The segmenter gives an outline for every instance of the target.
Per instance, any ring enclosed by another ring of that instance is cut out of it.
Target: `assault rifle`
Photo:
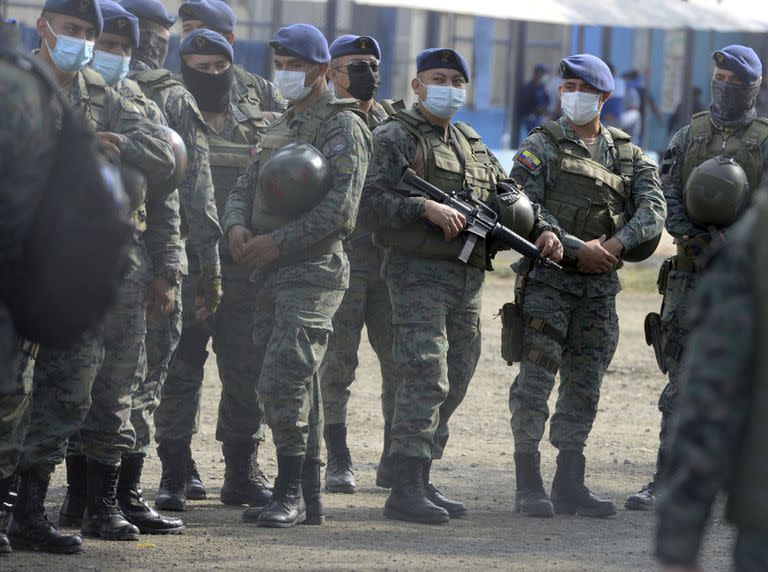
[[[412,169],[407,168],[395,190],[412,195],[422,196],[451,207],[462,214],[466,220],[466,226],[464,230],[467,234],[464,244],[458,258],[463,264],[467,262],[478,240],[492,238],[504,243],[519,253],[546,267],[562,270],[561,266],[548,258],[542,256],[538,248],[533,244],[510,229],[498,222],[498,216],[496,212],[480,200],[472,196],[462,196],[452,193],[445,192],[416,175]]]

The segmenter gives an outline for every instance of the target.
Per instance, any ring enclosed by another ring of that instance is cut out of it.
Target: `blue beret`
[[[140,20],[148,20],[158,24],[167,29],[171,29],[177,18],[169,14],[160,0],[121,0],[121,6]]]
[[[380,60],[381,58],[381,52],[378,42],[372,37],[367,36],[345,35],[338,38],[330,45],[329,50],[330,54],[333,59],[349,55],[371,55]]]
[[[91,23],[96,26],[96,33],[97,37],[102,31],[103,25],[102,15],[98,3],[94,0],[46,0],[42,11],[71,16]]]
[[[98,0],[103,18],[103,28],[102,33],[109,33],[127,37],[131,39],[133,43],[133,47],[138,47],[140,38],[139,29],[138,18],[132,14],[126,11],[123,7],[112,0]]]
[[[418,53],[416,62],[417,64],[417,73],[433,69],[439,69],[443,68],[450,69],[454,69],[461,72],[467,82],[470,81],[469,67],[465,59],[455,50],[447,48],[429,48]]]
[[[17,25],[18,23],[16,19],[14,18],[8,18],[3,21],[4,24],[9,25]]]
[[[610,92],[614,91],[615,83],[613,76],[607,64],[597,57],[590,54],[576,54],[561,60],[560,65],[561,77],[564,79],[580,79],[592,87],[602,92]]]
[[[212,30],[200,28],[189,34],[181,43],[180,48],[180,52],[182,56],[191,54],[208,55],[224,55],[230,62],[234,62],[234,57],[233,48],[223,36]]]
[[[759,80],[762,75],[762,65],[759,58],[752,48],[740,45],[729,45],[713,53],[712,57],[717,67],[731,71],[739,77],[743,82],[751,84]]]
[[[319,64],[328,63],[331,59],[327,41],[318,28],[308,24],[295,24],[277,29],[270,44],[276,55],[291,55],[306,61]]]
[[[222,1],[218,0],[188,0],[179,7],[178,14],[182,21],[193,20],[201,20],[206,27],[221,33],[234,33],[236,28],[236,17],[229,5]]]

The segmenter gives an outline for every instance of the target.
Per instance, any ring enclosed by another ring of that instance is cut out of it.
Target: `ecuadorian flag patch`
[[[515,160],[533,175],[538,175],[542,169],[542,163],[540,159],[529,150],[524,150],[517,154]]]

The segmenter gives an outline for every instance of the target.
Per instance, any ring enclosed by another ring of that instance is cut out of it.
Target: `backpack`
[[[23,239],[21,255],[0,271],[4,277],[0,291],[0,298],[10,311],[16,331],[20,336],[48,347],[65,348],[76,342],[79,335],[99,322],[112,302],[118,282],[122,277],[127,266],[127,247],[132,231],[127,215],[127,200],[123,191],[119,171],[100,157],[95,136],[82,119],[70,109],[45,71],[32,58],[0,39],[0,57],[34,73],[58,100],[62,113],[54,160],[38,205]]]

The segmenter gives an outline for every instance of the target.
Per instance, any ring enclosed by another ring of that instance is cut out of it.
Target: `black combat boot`
[[[59,519],[59,527],[78,528],[82,526],[82,522],[86,507],[87,501],[87,457],[84,455],[73,455],[66,457],[65,461],[66,465],[66,476],[68,485],[66,495],[60,510]]]
[[[305,458],[302,473],[302,495],[306,508],[306,519],[302,524],[309,525],[322,525],[325,521],[325,519],[322,502],[321,483],[321,471],[322,461],[318,458]]]
[[[162,465],[162,472],[160,484],[154,501],[157,509],[169,511],[186,511],[186,502],[187,460],[190,456],[189,449],[189,443],[181,440],[169,440],[161,442],[156,449]]]
[[[0,479],[0,556],[12,553],[12,548],[9,540],[5,533],[7,522],[16,499],[11,502],[10,495],[10,490],[15,479],[13,475],[4,479]]]
[[[356,492],[356,483],[352,464],[351,455],[346,442],[347,428],[345,424],[332,424],[324,426],[324,437],[327,449],[328,461],[325,476],[325,484],[327,492],[336,493],[344,493],[351,494]]]
[[[278,475],[275,486],[274,495],[269,505],[261,511],[256,522],[258,526],[281,528],[288,528],[305,521],[307,516],[305,503],[302,494],[302,470],[305,456],[290,456],[278,455]],[[247,510],[242,518],[250,520]]]
[[[134,541],[139,539],[139,529],[128,521],[121,511],[116,497],[120,468],[102,464],[89,458],[87,465],[87,506],[83,521],[82,534],[85,536],[118,541]]]
[[[220,493],[220,499],[223,504],[233,506],[249,505],[255,507],[265,507],[272,501],[272,492],[269,487],[269,483],[258,465],[258,446],[253,440],[222,443],[222,449],[225,460],[225,477]]]
[[[436,505],[427,498],[424,483],[424,465],[427,461],[419,458],[394,455],[396,474],[395,480],[392,484],[391,491],[384,508],[384,515],[388,518],[426,524],[440,524],[448,522],[450,518],[448,511]]]
[[[376,486],[387,489],[391,488],[393,482],[395,478],[394,461],[390,454],[391,438],[391,422],[385,422],[384,429],[384,437],[382,454],[377,468],[376,479]]]
[[[426,498],[435,505],[446,510],[451,518],[460,518],[466,516],[467,512],[466,506],[462,503],[448,498],[441,493],[430,481],[430,475],[432,460],[423,465],[422,473],[425,490]]]
[[[660,448],[657,455],[656,471],[654,475],[653,480],[646,485],[638,492],[628,497],[625,502],[625,508],[629,510],[644,510],[649,511],[655,508],[656,495],[659,484],[662,478],[664,466],[664,454]]]
[[[72,554],[82,552],[83,548],[81,536],[73,535],[62,535],[48,519],[45,511],[44,504],[52,472],[54,466],[42,465],[30,468],[22,473],[18,494],[13,511],[7,533],[13,547],[17,549],[25,548],[60,554]]]
[[[617,511],[616,503],[610,500],[601,499],[595,495],[584,485],[585,465],[585,456],[579,451],[561,451],[557,457],[557,470],[552,484],[551,499],[556,514],[576,514],[580,516],[599,517],[613,516]]]
[[[127,455],[123,457],[118,481],[117,496],[119,506],[128,521],[137,527],[141,533],[152,534],[181,534],[185,528],[184,524],[181,519],[164,517],[151,508],[142,496],[140,481],[144,460],[144,455]]]
[[[191,455],[191,450],[189,457],[187,460],[187,471],[186,494],[188,500],[205,500],[207,496],[207,492],[205,486],[202,481],[195,462]]]
[[[545,491],[540,470],[540,452],[533,453],[515,452],[514,457],[516,472],[516,489],[515,510],[525,515],[541,517],[552,517],[554,513],[553,505]]]

